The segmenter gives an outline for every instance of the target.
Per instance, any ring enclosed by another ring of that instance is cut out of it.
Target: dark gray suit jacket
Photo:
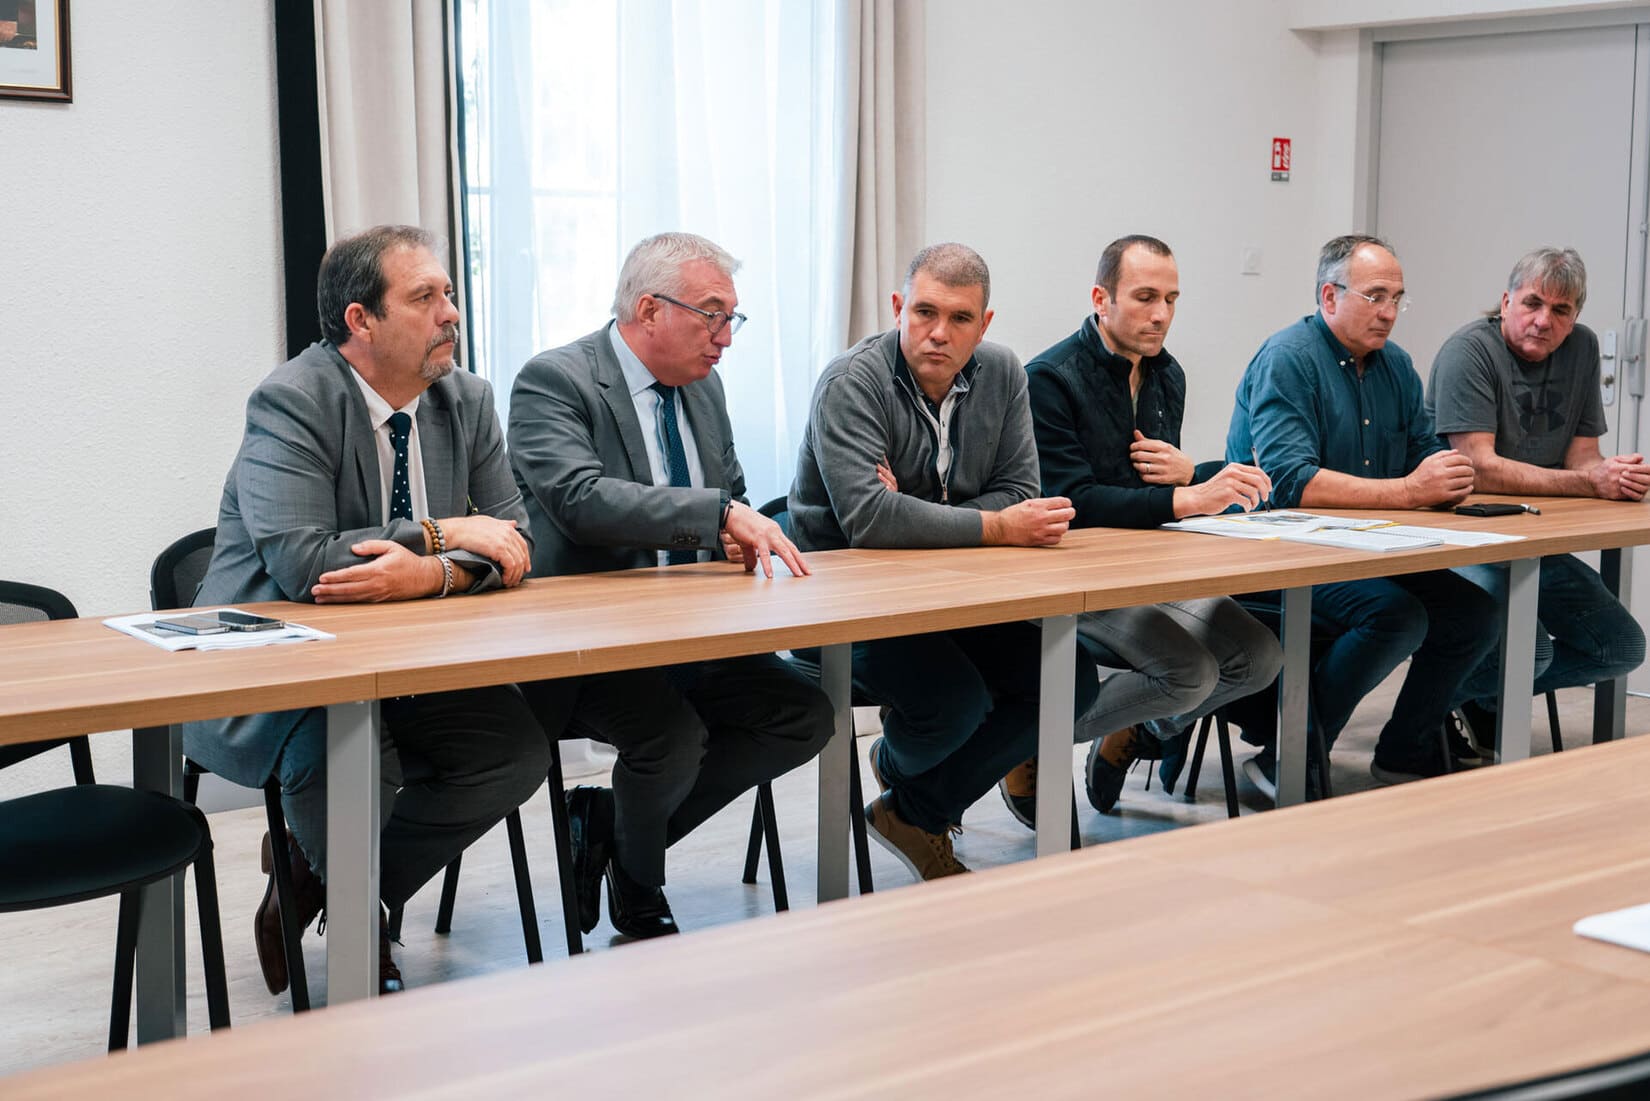
[[[657,550],[707,548],[720,555],[719,526],[722,491],[744,502],[745,482],[734,448],[722,382],[714,370],[706,379],[680,388],[679,394],[694,436],[706,484],[703,489],[654,485],[643,433],[626,380],[605,327],[566,346],[538,354],[523,367],[513,386],[508,427],[510,458],[535,536],[534,575],[582,573],[657,565]]]
[[[224,486],[212,559],[194,603],[199,606],[269,600],[313,601],[310,591],[322,573],[363,561],[348,548],[366,539],[391,539],[422,555],[425,537],[420,523],[402,518],[383,524],[379,462],[365,402],[345,360],[332,345],[319,342],[263,379],[248,400],[244,438]],[[511,478],[489,384],[466,371],[456,370],[424,392],[416,414],[428,507],[436,518],[479,512],[515,521],[527,535],[527,515]],[[185,725],[185,750],[191,758],[235,782],[256,787],[269,777],[280,750],[305,712],[291,711]],[[452,556],[478,576],[474,592],[501,586],[497,564],[465,551]]]

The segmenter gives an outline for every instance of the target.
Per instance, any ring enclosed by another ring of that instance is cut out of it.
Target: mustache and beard
[[[449,374],[458,364],[458,328],[456,324],[445,325],[441,333],[430,341],[419,371],[420,377],[426,381],[435,382]],[[449,350],[444,360],[432,359],[436,349],[446,344]]]

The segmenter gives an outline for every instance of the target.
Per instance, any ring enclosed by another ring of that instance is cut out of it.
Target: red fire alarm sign
[[[1291,150],[1292,144],[1291,139],[1282,137],[1274,137],[1272,141],[1271,164],[1271,180],[1288,182],[1290,173],[1292,156]]]

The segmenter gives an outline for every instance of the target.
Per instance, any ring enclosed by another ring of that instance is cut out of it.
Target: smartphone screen
[[[243,631],[251,631],[277,629],[286,626],[282,620],[236,611],[226,610],[218,613],[216,618],[230,630]]]

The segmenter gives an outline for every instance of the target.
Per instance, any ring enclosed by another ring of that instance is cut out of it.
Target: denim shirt
[[[1368,355],[1360,378],[1353,357],[1316,313],[1270,337],[1251,360],[1238,386],[1226,449],[1228,462],[1253,462],[1252,448],[1274,485],[1273,507],[1297,507],[1304,489],[1321,468],[1361,477],[1388,479],[1406,476],[1428,455],[1443,449],[1425,404],[1422,384],[1407,353],[1392,343]]]

